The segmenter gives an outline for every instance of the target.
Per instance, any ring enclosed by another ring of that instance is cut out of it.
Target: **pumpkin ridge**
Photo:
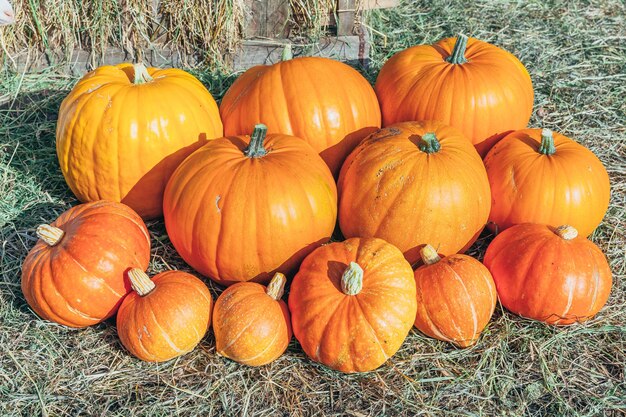
[[[230,340],[228,344],[220,349],[223,353],[224,352],[237,342],[244,333],[251,327],[257,323],[258,317],[254,317],[242,328],[236,336],[230,338]],[[259,303],[249,299],[255,298],[260,294],[256,293],[250,293],[239,299],[234,303],[229,305],[229,310],[233,309],[241,304],[248,304],[252,305]]]
[[[240,359],[238,360],[242,362],[246,364],[260,357],[261,357],[268,352],[270,348],[272,348],[278,338],[279,334],[279,332],[277,331],[273,331],[274,335],[272,339],[262,351],[255,355],[251,357],[249,357],[245,359]]]
[[[452,273],[456,280],[460,282],[465,292],[466,297],[468,301],[467,305],[471,306],[473,325],[474,328],[472,336],[468,342],[473,342],[477,340],[478,328],[478,317],[476,312],[476,308],[473,300],[463,280],[455,270],[451,267],[449,263],[445,262],[443,264],[445,268],[449,269]],[[462,332],[459,326],[457,325],[456,320],[453,319],[452,322],[459,332],[459,336],[462,336]],[[460,339],[463,343],[468,341],[461,338]]]
[[[424,312],[429,324],[429,328],[438,339],[446,341],[454,344],[454,341],[446,336],[445,335],[431,317],[430,314],[429,308],[424,307],[422,311]],[[419,293],[423,302],[424,299],[423,284],[423,280],[419,280],[420,284]]]
[[[153,301],[152,303],[153,298],[146,298],[147,304],[149,307],[150,316],[152,317],[153,322],[157,327],[161,334],[163,338],[174,351],[179,354],[187,351],[181,348],[174,344],[169,335],[163,328],[159,322],[155,314],[154,310]]]

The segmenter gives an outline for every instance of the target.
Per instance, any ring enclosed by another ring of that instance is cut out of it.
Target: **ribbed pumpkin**
[[[369,371],[378,368],[399,349],[413,324],[417,310],[415,283],[411,267],[397,248],[381,239],[371,238],[353,238],[345,241],[332,243],[318,248],[305,259],[291,286],[289,298],[289,306],[292,316],[293,331],[305,352],[310,358],[333,369],[348,373]]]
[[[610,185],[607,171],[598,158],[588,149],[561,134],[554,133],[547,129],[525,129],[510,134],[493,148],[485,159],[485,163],[492,193],[492,204],[489,227],[500,231],[521,223],[531,223],[546,224],[557,227],[563,224],[569,224],[576,228],[581,235],[588,237],[600,223],[608,207],[610,195]]]
[[[180,271],[167,271],[154,276],[151,280],[141,269],[133,269],[127,272],[133,289],[124,300],[117,315],[117,332],[124,347],[135,356],[144,361],[157,362],[166,361],[189,352],[201,341],[210,326],[212,309],[212,298],[208,289],[204,283],[193,275]]]
[[[414,326],[422,332],[431,337],[452,343],[460,347],[467,347],[476,343],[482,331],[488,323],[494,311],[497,299],[496,288],[489,270],[477,260],[467,255],[456,254],[441,258],[430,244],[420,250],[424,264],[415,271],[418,309]]]
[[[438,122],[425,121],[399,123],[380,130],[363,141],[347,159],[342,169],[338,184],[340,200],[339,205],[339,220],[342,232],[347,237],[379,237],[397,246],[412,264],[419,260],[419,249],[427,243],[431,243],[445,256],[467,249],[475,241],[487,222],[490,206],[490,191],[483,163],[474,148],[458,130]]]
[[[121,203],[99,201],[75,206],[62,214],[58,219],[49,225],[45,224],[37,228],[38,241],[23,262],[21,287],[26,300],[33,310],[42,318],[72,327],[84,327],[98,323],[115,314],[123,298],[131,288],[123,273],[130,267],[147,268],[150,257],[150,238],[144,223],[136,213]]]
[[[225,95],[220,105],[220,111],[226,135],[251,134],[251,127],[260,122],[268,126],[268,132],[292,135],[306,140],[321,156],[336,176],[344,159],[363,138],[380,127],[381,119],[379,104],[373,89],[365,78],[352,68],[340,62],[320,57],[302,57],[283,61],[270,66],[256,66],[248,70],[237,79]]]
[[[267,287],[257,283],[247,282],[238,283],[227,288],[216,301],[213,317],[213,329],[215,336],[217,352],[221,355],[243,364],[254,366],[260,366],[272,362],[284,353],[291,339],[292,331],[289,310],[282,298],[286,281],[285,275],[276,273]]]
[[[266,127],[258,124],[251,139],[246,136],[222,138],[210,142],[186,159],[174,173],[166,189],[164,199],[164,216],[169,237],[178,252],[194,269],[223,285],[244,281],[269,282],[275,272],[289,273],[295,271],[303,258],[319,245],[328,241],[335,226],[337,205],[336,188],[332,175],[318,154],[303,140],[290,136],[279,134],[266,135]]]
[[[141,64],[122,64],[114,66],[102,66],[84,76],[64,100],[59,111],[56,147],[61,170],[71,190],[83,202],[103,199],[125,203],[146,219],[161,216],[163,191],[171,174],[183,159],[210,139],[223,136],[223,129],[217,106],[212,96],[196,78],[182,70],[147,68]]]
[[[576,229],[571,226],[561,226],[556,229],[550,226],[526,223],[514,226],[499,234],[489,246],[484,259],[484,263],[492,273],[502,305],[515,314],[552,324],[565,325],[590,319],[603,307],[609,296],[612,283],[612,274],[606,258],[600,249],[586,238],[578,236]]]
[[[512,54],[489,43],[460,35],[456,38],[444,39],[433,45],[414,46],[396,54],[383,65],[376,82],[375,89],[380,102],[384,126],[404,121],[421,120],[438,120],[460,129],[466,137],[470,139],[482,156],[500,139],[511,130],[522,129],[527,126],[532,112],[534,94],[531,79],[523,64]]]

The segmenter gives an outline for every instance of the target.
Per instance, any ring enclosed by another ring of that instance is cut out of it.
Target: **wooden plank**
[[[400,4],[399,0],[362,0],[360,9],[364,10],[377,9],[389,8],[396,7]]]
[[[353,34],[356,14],[356,0],[337,0],[337,20],[336,24],[337,28],[337,36],[348,36]]]
[[[290,7],[289,0],[247,0],[246,5],[249,10],[246,21],[245,28],[245,37],[248,38],[260,37],[265,38],[283,38],[287,36],[289,31]]]

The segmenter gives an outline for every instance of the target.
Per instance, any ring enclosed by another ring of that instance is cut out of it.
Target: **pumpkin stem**
[[[570,240],[574,239],[578,236],[578,232],[577,229],[572,226],[568,225],[563,225],[556,228],[555,233],[560,237],[566,240]]]
[[[553,133],[550,129],[543,128],[541,132],[541,143],[538,152],[545,155],[552,155],[557,151],[554,144]]]
[[[266,289],[266,294],[272,298],[277,301],[281,299],[284,293],[284,287],[287,281],[285,275],[279,272],[276,272]]]
[[[420,250],[420,254],[423,261],[426,265],[431,265],[440,261],[441,259],[438,254],[434,247],[428,244],[427,244]]]
[[[363,282],[363,269],[355,262],[350,262],[349,266],[347,267],[342,276],[341,283],[341,287],[344,294],[349,295],[357,295],[362,290]]]
[[[288,43],[286,44],[285,44],[281,57],[281,61],[287,61],[293,59],[292,45]]]
[[[452,64],[463,64],[469,61],[465,58],[466,47],[467,49],[468,38],[466,35],[460,34],[457,37],[455,45],[452,52],[450,56],[446,58],[446,61]]]
[[[135,292],[140,296],[145,296],[151,292],[156,287],[154,283],[145,272],[138,268],[134,268],[128,271],[128,276],[132,287]]]
[[[37,237],[45,242],[48,246],[54,246],[58,244],[64,236],[65,232],[59,228],[46,224],[42,224],[37,227],[36,232]]]
[[[133,64],[134,72],[134,79],[133,83],[136,85],[143,84],[154,80],[149,74],[146,67],[141,61],[137,63]]]
[[[263,124],[257,124],[254,128],[248,147],[244,151],[244,155],[251,158],[256,158],[265,156],[267,154],[267,150],[264,147],[264,142],[267,132],[267,126]]]
[[[419,144],[419,149],[424,152],[429,154],[438,152],[441,147],[439,141],[438,141],[434,132],[429,132],[422,135],[422,143]]]

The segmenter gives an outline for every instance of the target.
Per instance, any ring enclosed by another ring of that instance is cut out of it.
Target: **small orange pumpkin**
[[[124,300],[117,314],[117,332],[124,347],[135,356],[144,361],[157,362],[166,361],[189,352],[201,341],[210,326],[213,300],[207,286],[199,279],[192,275],[181,271],[167,271],[154,276],[152,280],[140,269],[130,269],[128,275],[133,291]]]

